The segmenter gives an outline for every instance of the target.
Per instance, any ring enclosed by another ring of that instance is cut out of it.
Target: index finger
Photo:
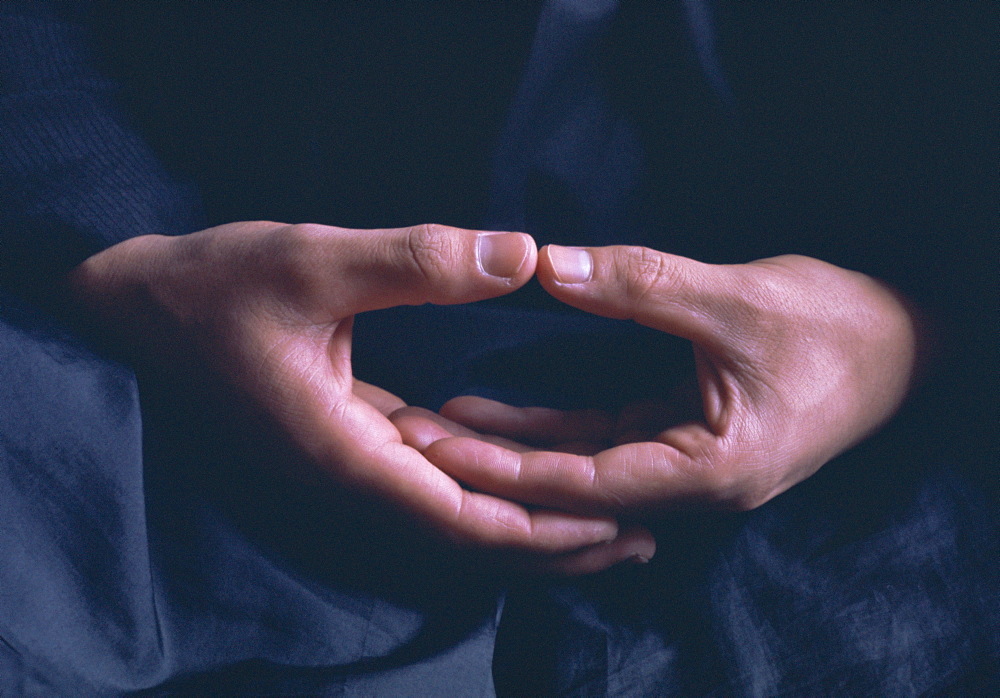
[[[562,410],[540,407],[518,407],[476,396],[460,396],[450,400],[441,407],[440,414],[446,418],[478,432],[498,435],[514,441],[549,446],[561,443],[582,441],[611,443],[614,420],[610,414],[599,410]]]
[[[513,497],[530,504],[567,510],[583,514],[651,511],[676,508],[698,508],[723,506],[732,494],[726,467],[709,467],[701,457],[692,455],[687,446],[697,453],[699,442],[710,448],[704,428],[694,423],[670,429],[666,441],[631,443],[604,450],[592,456],[548,451],[515,452],[473,439],[460,438],[443,439],[430,445],[424,452],[429,461],[451,476],[477,490],[503,497]]]
[[[283,361],[275,385],[278,391],[266,395],[270,402],[284,407],[274,417],[323,477],[351,490],[373,497],[401,511],[455,543],[474,547],[499,548],[545,553],[563,553],[615,538],[618,524],[612,519],[529,509],[518,503],[485,493],[470,491],[425,459],[417,450],[403,443],[401,434],[384,414],[352,390],[342,390],[339,375],[317,373],[312,362]],[[348,330],[338,329],[333,341],[346,339]],[[338,351],[347,351],[343,340]]]
[[[374,408],[357,397],[351,397],[340,411],[338,429],[326,431],[325,461],[333,475],[397,506],[456,544],[484,548],[499,548],[550,554],[564,553],[616,538],[618,527],[614,519],[529,508],[495,495],[465,489],[453,478],[432,464],[416,450],[402,443],[400,435],[388,420]]]

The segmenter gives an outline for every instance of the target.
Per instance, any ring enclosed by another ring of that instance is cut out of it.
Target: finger
[[[506,549],[551,554],[566,552],[615,538],[618,526],[613,519],[583,516],[555,511],[529,510],[520,504],[491,495],[466,490],[454,479],[430,463],[416,450],[403,444],[399,433],[388,420],[371,405],[353,394],[333,406],[315,402],[315,393],[300,394],[302,410],[295,421],[303,443],[309,444],[312,460],[325,468],[336,482],[392,504],[456,544],[479,548]]]
[[[441,439],[455,437],[467,437],[476,439],[518,452],[528,452],[536,449],[528,445],[490,434],[481,434],[449,420],[436,413],[419,407],[408,406],[399,409],[388,415],[390,420],[400,433],[404,443],[422,452],[432,443]],[[582,455],[595,455],[607,445],[590,442],[575,441],[555,445],[554,450],[567,453]]]
[[[422,451],[436,440],[458,436],[478,439],[518,452],[533,450],[530,446],[490,434],[481,434],[448,419],[433,411],[418,407],[408,406],[397,410],[389,415],[390,420],[399,431],[405,444]]]
[[[585,548],[581,550],[553,557],[543,557],[537,556],[525,563],[524,568],[537,573],[565,576],[577,576],[597,573],[621,563],[643,564],[648,562],[656,553],[656,541],[647,528],[640,526],[634,526],[621,531],[614,540]]]
[[[473,438],[517,452],[528,452],[536,449],[530,446],[501,437],[489,434],[481,434],[449,420],[436,413],[419,407],[407,406],[388,415],[390,420],[400,433],[404,443],[422,452],[434,442],[445,438],[458,437]],[[574,441],[554,445],[553,450],[577,455],[594,455],[607,446],[591,442]]]
[[[379,487],[387,498],[399,501],[401,505],[453,543],[477,548],[502,549],[548,554],[558,554],[613,539],[617,532],[615,520],[542,509],[529,510],[521,504],[488,494],[466,490],[443,472],[431,466],[414,450],[400,444],[398,448],[388,449],[389,456],[376,469],[384,476]],[[414,482],[423,485],[414,488]]]
[[[585,442],[611,442],[613,420],[610,414],[597,410],[567,411],[536,407],[522,408],[475,396],[462,396],[448,401],[439,412],[446,418],[479,432],[497,434],[512,440],[547,446],[560,443]]]
[[[544,451],[518,453],[479,441],[463,438],[444,439],[433,443],[424,452],[428,460],[451,476],[477,490],[535,505],[586,514],[649,511],[678,508],[725,506],[734,493],[734,485],[724,475],[729,472],[725,462],[718,462],[712,436],[701,425],[689,424],[670,429],[661,436],[667,443],[656,441],[621,445],[590,456]],[[713,463],[712,467],[702,466],[703,461]]]
[[[700,343],[710,342],[721,333],[731,312],[732,300],[741,293],[739,278],[726,266],[710,265],[643,247],[625,246],[574,248],[548,245],[539,252],[537,276],[544,288],[560,301],[594,314],[621,319],[631,319],[650,327]]]
[[[316,225],[299,225],[286,227],[278,238],[286,263],[290,287],[301,297],[303,290],[314,293],[328,311],[341,315],[402,305],[467,303],[506,294],[525,284],[535,270],[537,252],[533,239],[522,233],[472,231],[440,225],[427,225],[385,230],[349,230]]]
[[[454,479],[427,461],[419,452],[403,443],[399,432],[375,407],[351,392],[336,387],[343,379],[338,374],[318,372],[312,362],[281,361],[276,365],[281,372],[272,383],[281,391],[280,402],[288,408],[275,415],[312,463],[335,484],[389,504],[453,543],[476,548],[505,549],[551,554],[567,552],[614,538],[618,531],[614,519],[526,509],[523,505],[484,493],[467,491]],[[340,351],[349,334],[339,327],[330,343],[330,353]]]

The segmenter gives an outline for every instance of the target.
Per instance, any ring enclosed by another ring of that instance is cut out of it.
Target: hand
[[[406,432],[431,462],[475,489],[539,505],[583,513],[631,514],[676,508],[716,508],[744,510],[758,506],[802,480],[885,422],[903,401],[914,371],[917,338],[912,315],[894,293],[869,277],[805,257],[785,256],[740,265],[714,266],[638,247],[568,248],[549,246],[540,253],[537,275],[546,290],[561,301],[598,315],[631,320],[690,340],[694,347],[701,410],[694,420],[673,421],[684,405],[668,404],[658,410],[637,405],[616,418],[535,408],[520,409],[473,397],[458,398],[443,406],[442,415],[471,429],[529,443],[555,443],[609,439],[621,444],[596,453],[527,450],[465,437],[442,438],[457,431],[410,423]]]
[[[470,302],[507,293],[523,285],[534,271],[537,254],[532,238],[518,233],[488,234],[430,225],[394,230],[357,231],[320,226],[255,222],[230,224],[182,237],[144,236],[124,242],[86,260],[72,275],[69,283],[85,309],[165,362],[190,362],[207,367],[245,401],[267,417],[322,474],[337,485],[393,505],[455,544],[477,548],[511,550],[537,556],[553,569],[574,572],[599,570],[632,555],[636,536],[619,536],[616,521],[524,507],[512,501],[467,490],[402,442],[399,432],[385,416],[405,403],[382,389],[354,380],[351,364],[351,330],[354,313],[405,304]]]

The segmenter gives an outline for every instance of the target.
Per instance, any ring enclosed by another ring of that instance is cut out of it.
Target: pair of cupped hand
[[[914,370],[917,337],[910,313],[893,292],[869,277],[807,257],[785,256],[736,265],[710,265],[641,247],[541,248],[526,234],[470,231],[435,225],[386,230],[350,230],[324,226],[249,222],[224,225],[182,237],[140,236],[87,259],[71,276],[71,287],[82,306],[154,353],[166,345],[209,368],[279,428],[323,475],[341,487],[385,502],[458,546],[517,553],[537,568],[571,574],[599,571],[624,560],[649,560],[656,542],[642,525],[618,523],[676,509],[709,508],[742,510],[758,506],[804,479],[887,420],[903,401]],[[357,313],[401,305],[468,303],[513,292],[534,276],[558,300],[590,313],[637,322],[692,342],[701,403],[693,413],[665,394],[662,403],[631,406],[618,414],[515,407],[469,396],[453,398],[437,413],[404,404],[397,396],[353,378],[351,358],[352,319]]]

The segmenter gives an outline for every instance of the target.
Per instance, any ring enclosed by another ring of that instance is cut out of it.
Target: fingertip
[[[636,525],[623,531],[618,537],[623,547],[623,553],[627,552],[628,556],[622,560],[634,564],[641,564],[648,563],[656,554],[657,546],[655,538],[646,526]]]
[[[647,528],[640,526],[634,526],[627,529],[621,529],[613,539],[584,547],[568,553],[534,561],[533,568],[537,572],[562,576],[579,576],[599,573],[619,564],[638,565],[648,563],[655,553],[656,547],[655,540]]]
[[[450,399],[442,405],[438,411],[440,415],[448,419],[464,424],[468,413],[478,411],[481,401],[486,399],[473,396],[459,396]]]
[[[490,432],[495,430],[499,427],[501,431],[514,416],[520,414],[519,409],[491,399],[474,396],[461,396],[449,399],[439,410],[439,414],[443,417],[474,430]]]
[[[562,302],[589,312],[612,317],[626,317],[613,308],[605,308],[604,297],[609,294],[606,267],[609,248],[574,247],[554,245],[546,245],[539,250],[537,267],[534,275],[546,292]]]
[[[400,433],[403,443],[423,453],[433,442],[454,436],[446,428],[428,416],[428,411],[421,408],[411,407],[405,407],[395,411],[389,415],[389,419]]]
[[[435,465],[446,470],[452,469],[465,470],[462,466],[472,462],[481,465],[485,456],[489,460],[495,460],[505,449],[471,437],[449,435],[449,437],[439,439],[428,445],[424,454],[427,459]]]

